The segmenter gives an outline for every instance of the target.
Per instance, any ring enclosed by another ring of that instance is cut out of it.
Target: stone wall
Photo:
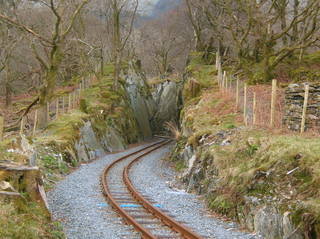
[[[285,109],[284,124],[290,129],[295,131],[300,130],[302,117],[303,108],[305,91],[305,83],[301,84],[292,84],[287,87],[285,94]],[[306,129],[319,129],[320,125],[319,119],[320,117],[320,84],[310,84],[309,96],[308,103],[306,118]]]

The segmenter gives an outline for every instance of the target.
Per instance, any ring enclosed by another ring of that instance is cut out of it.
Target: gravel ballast
[[[107,203],[101,192],[100,181],[100,177],[104,168],[118,158],[137,150],[147,145],[132,148],[124,152],[108,155],[101,159],[88,164],[84,164],[77,170],[58,183],[54,189],[48,193],[48,199],[51,211],[54,219],[61,221],[66,235],[68,239],[111,239],[140,238],[134,231],[132,227],[124,223]],[[154,152],[144,158],[132,168],[130,175],[134,184],[144,195],[148,195],[164,209],[168,209],[170,214],[174,215],[176,220],[186,222],[186,225],[207,238],[240,239],[258,238],[253,235],[238,231],[236,223],[229,223],[213,218],[205,209],[203,202],[197,198],[197,196],[176,190],[170,188],[168,182],[174,177],[175,172],[167,166],[161,159],[170,151],[172,147],[168,146]]]
[[[173,189],[169,186],[176,173],[169,167],[167,162],[160,160],[173,148],[169,146],[164,149],[156,151],[151,155],[145,157],[133,166],[130,172],[131,180],[138,191],[148,196],[161,205],[162,208],[168,210],[170,214],[174,216],[177,221],[185,222],[184,224],[199,234],[207,238],[226,239],[255,239],[260,237],[253,234],[241,232],[237,224],[232,222],[226,222],[215,218],[206,210],[205,203],[196,196],[177,189]]]
[[[62,222],[63,229],[68,239],[126,239],[124,238],[136,239],[140,238],[134,231],[132,227],[127,225],[107,203],[101,192],[100,177],[105,167],[118,158],[142,148],[146,145],[129,149],[124,152],[108,155],[103,158],[88,164],[81,165],[79,169],[69,175],[57,184],[54,190],[50,191],[47,196],[50,208],[54,219]]]

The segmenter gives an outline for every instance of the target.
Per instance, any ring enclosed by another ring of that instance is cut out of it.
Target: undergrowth
[[[188,68],[190,76],[199,82],[212,82],[200,90],[197,96],[191,97],[187,83],[184,94],[186,100],[182,113],[182,134],[184,138],[178,145],[172,156],[177,163],[176,167],[180,170],[182,164],[180,155],[187,143],[197,150],[197,163],[204,170],[203,177],[199,183],[207,190],[207,199],[209,207],[219,213],[237,219],[241,213],[245,214],[246,203],[245,198],[249,196],[259,199],[261,203],[276,205],[282,213],[288,210],[292,212],[293,221],[296,226],[300,225],[305,231],[306,235],[312,233],[307,230],[313,230],[316,235],[320,235],[319,227],[320,223],[320,202],[319,198],[320,186],[320,141],[316,138],[290,134],[276,134],[269,131],[250,128],[245,128],[240,121],[241,115],[237,113],[234,107],[234,100],[227,96],[219,93],[213,77],[214,71],[206,71],[215,67],[203,65],[201,59],[197,58]],[[320,59],[318,56],[307,55],[304,59],[305,63],[309,60],[314,63]],[[223,140],[227,140],[229,144],[222,144]],[[305,220],[306,214],[312,219]]]
[[[26,203],[23,208],[18,209],[12,204],[0,204],[0,239],[23,239],[21,238],[29,239],[63,239],[65,238],[61,227],[59,223],[55,222],[51,222],[49,218],[47,218],[40,207],[32,203]]]

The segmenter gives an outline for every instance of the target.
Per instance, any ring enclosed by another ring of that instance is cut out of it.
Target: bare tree
[[[43,6],[48,8],[54,19],[51,36],[34,30],[19,20],[1,13],[0,14],[0,21],[17,28],[28,34],[33,38],[33,42],[31,45],[35,56],[44,71],[44,77],[42,87],[41,87],[39,96],[27,109],[24,114],[27,114],[31,107],[39,102],[43,106],[50,100],[53,95],[57,80],[58,74],[58,70],[63,59],[64,55],[62,51],[62,47],[71,31],[82,9],[90,0],[83,0],[79,3],[76,4],[70,15],[70,18],[65,18],[64,15],[68,6],[64,1],[44,0],[39,0],[37,1],[33,1]],[[43,119],[39,121],[44,125],[47,122],[46,117],[47,116],[46,107],[42,107],[43,111],[41,115]],[[43,49],[42,53],[38,52],[41,47]],[[40,44],[34,44],[35,40]]]
[[[128,0],[111,0],[111,4],[112,24],[113,28],[112,31],[113,35],[112,42],[113,54],[112,54],[114,65],[114,89],[117,91],[120,78],[121,64],[124,50],[127,44],[133,30],[134,22],[139,4],[138,0],[132,2]],[[123,29],[122,25],[123,21],[128,21],[128,28]],[[129,12],[129,16],[125,17],[126,19],[121,18],[128,14]],[[133,12],[128,10],[133,6]]]

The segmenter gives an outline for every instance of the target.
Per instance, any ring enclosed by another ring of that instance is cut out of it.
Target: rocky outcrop
[[[107,152],[113,152],[123,150],[125,149],[126,145],[123,138],[115,129],[109,128],[103,133],[100,139],[93,130],[92,124],[89,120],[80,130],[80,136],[79,140],[75,145],[78,160],[81,162],[88,162],[103,156]]]
[[[130,102],[132,108],[140,130],[144,138],[148,138],[152,136],[152,133],[150,121],[155,112],[156,106],[148,87],[146,83],[146,79],[139,66],[138,62],[129,62],[129,68],[128,73],[126,77],[126,89]]]
[[[129,99],[140,129],[145,138],[151,137],[153,132],[158,133],[163,131],[165,122],[177,122],[179,117],[181,106],[181,98],[182,84],[169,79],[158,84],[152,93],[146,81],[146,79],[140,68],[139,62],[130,62],[128,72],[125,78],[126,80],[126,89]]]
[[[244,226],[250,230],[254,231],[265,239],[301,239],[305,238],[302,233],[301,228],[293,223],[292,214],[294,213],[289,211],[282,212],[277,203],[271,198],[260,198],[253,196],[245,196],[242,202],[236,205],[234,209],[230,208],[229,210],[234,210],[237,214],[233,216]],[[194,148],[190,145],[186,144],[182,149],[178,155],[178,158],[183,161],[185,168],[184,172],[181,173],[180,177],[187,191],[204,195],[209,199],[215,198],[220,196],[217,190],[220,186],[221,179],[219,175],[219,171],[214,165],[214,158],[213,158],[205,153],[209,146],[213,144],[218,145],[223,145],[226,139],[233,132],[232,131],[222,131],[215,135],[208,138],[202,138],[199,146]]]
[[[89,162],[90,161],[104,154],[104,150],[98,140],[94,132],[92,127],[91,122],[86,122],[84,126],[80,129],[80,137],[79,141],[75,144],[75,147],[79,161]]]
[[[166,80],[168,81],[163,82],[158,85],[156,89],[153,93],[153,97],[155,102],[157,106],[157,110],[155,114],[152,119],[152,128],[155,132],[159,132],[163,130],[163,125],[167,122],[178,122],[181,106],[182,105],[181,101],[181,97],[182,85],[174,81]]]

